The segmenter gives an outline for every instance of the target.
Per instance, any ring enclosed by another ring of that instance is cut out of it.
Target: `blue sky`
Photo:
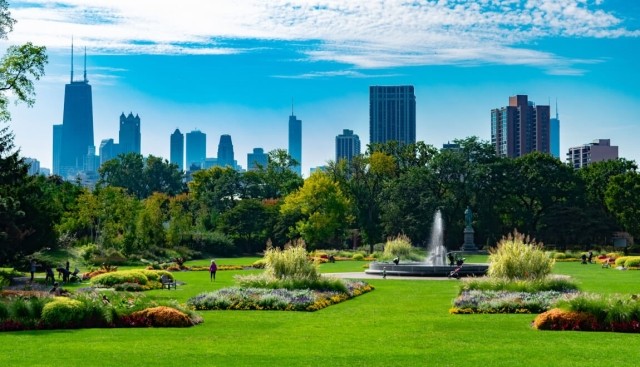
[[[69,81],[71,36],[76,47],[75,76],[82,76],[82,48],[87,47],[87,72],[93,91],[95,144],[106,138],[117,138],[119,114],[132,112],[141,116],[143,153],[169,158],[169,136],[177,127],[184,133],[197,128],[207,134],[207,156],[215,158],[220,134],[231,134],[238,163],[246,167],[246,154],[256,146],[268,150],[287,147],[287,124],[293,98],[295,114],[303,121],[303,173],[335,157],[334,137],[349,128],[359,135],[364,147],[368,142],[368,85],[414,84],[417,102],[417,139],[438,147],[450,140],[474,135],[490,140],[490,110],[507,104],[509,95],[526,94],[538,104],[558,103],[561,122],[561,158],[570,147],[609,138],[625,158],[640,161],[640,70],[640,2],[621,0],[438,0],[341,1],[251,0],[217,1],[111,0],[10,1],[13,16],[18,22],[4,45],[28,42],[47,46],[50,60],[45,77],[36,83],[37,101],[33,108],[14,107],[12,126],[23,155],[40,159],[42,166],[51,168],[52,125],[61,122],[64,86]]]

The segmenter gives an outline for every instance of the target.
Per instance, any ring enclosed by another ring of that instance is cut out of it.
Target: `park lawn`
[[[534,315],[451,315],[447,312],[457,292],[458,280],[423,281],[371,279],[370,283],[376,287],[374,291],[316,312],[248,311],[202,311],[206,323],[190,328],[98,329],[37,331],[0,333],[0,366],[107,366],[114,365],[137,366],[266,366],[496,366],[579,366],[632,365],[640,356],[637,334],[539,331],[530,328]],[[596,265],[582,265],[574,263],[557,263],[555,272],[574,275],[586,290],[606,292],[640,293],[639,272],[603,269]],[[207,271],[173,273],[177,279],[185,283],[176,290],[158,290],[145,293],[150,297],[169,297],[182,301],[202,291],[213,290],[233,284],[233,276],[248,271],[220,271],[216,282],[210,282]]]

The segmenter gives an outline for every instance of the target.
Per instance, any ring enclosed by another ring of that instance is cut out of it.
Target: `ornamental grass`
[[[543,250],[543,244],[515,231],[513,233],[501,239],[496,248],[490,249],[488,276],[495,278],[502,278],[510,280],[532,280],[543,279],[551,273],[555,261],[547,256]]]

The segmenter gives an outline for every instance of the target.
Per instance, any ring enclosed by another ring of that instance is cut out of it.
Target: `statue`
[[[472,212],[469,206],[468,206],[465,211],[465,221],[466,227],[471,228],[472,226],[473,213]]]

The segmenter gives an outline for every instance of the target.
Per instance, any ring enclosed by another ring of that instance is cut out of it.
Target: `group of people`
[[[584,264],[591,263],[593,262],[593,252],[589,250],[588,255],[583,253],[581,257],[582,262],[580,263]]]
[[[68,260],[67,260],[64,267],[62,266],[56,268],[59,276],[63,282],[69,282],[72,275],[77,274],[78,270],[76,268],[76,273],[72,274],[70,271],[70,264]],[[53,270],[48,264],[44,264],[45,278],[45,284],[48,284],[50,281],[53,285],[55,282],[55,278]],[[30,276],[30,281],[33,282],[37,268],[41,266],[41,264],[38,264],[35,259],[32,259],[29,264]]]

